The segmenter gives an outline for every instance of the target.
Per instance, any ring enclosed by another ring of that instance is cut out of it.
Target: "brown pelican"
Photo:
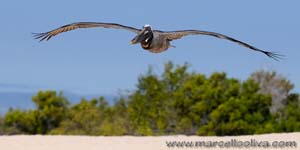
[[[37,39],[40,39],[40,41],[47,40],[51,39],[52,37],[57,35],[63,32],[65,32],[80,28],[85,28],[102,27],[107,28],[124,29],[138,34],[131,40],[131,44],[135,44],[140,43],[142,48],[151,52],[155,53],[159,53],[167,50],[168,48],[173,47],[170,43],[172,41],[188,35],[206,35],[224,39],[231,41],[255,51],[261,52],[270,57],[278,61],[283,55],[259,49],[251,45],[231,37],[219,33],[207,31],[195,30],[186,30],[170,31],[166,31],[152,30],[151,25],[145,25],[142,29],[138,29],[133,27],[125,26],[120,24],[112,23],[90,22],[78,22],[76,23],[68,24],[48,32],[42,33],[35,33],[34,37]]]

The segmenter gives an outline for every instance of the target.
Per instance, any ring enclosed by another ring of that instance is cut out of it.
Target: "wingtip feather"
[[[267,56],[277,61],[279,61],[285,58],[286,56],[285,55],[273,52],[264,52]]]

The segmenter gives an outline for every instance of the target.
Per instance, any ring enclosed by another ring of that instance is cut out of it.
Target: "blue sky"
[[[114,94],[121,90],[134,89],[138,76],[146,72],[149,65],[153,66],[155,72],[159,74],[163,71],[163,65],[168,61],[172,61],[177,64],[190,63],[192,71],[204,73],[208,75],[215,71],[224,71],[231,77],[245,79],[253,72],[260,69],[274,70],[290,79],[295,85],[295,89],[299,92],[300,78],[299,60],[300,52],[299,36],[300,32],[299,27],[300,1],[296,0],[284,1],[259,0],[245,1],[235,0],[219,1],[215,0],[205,1],[163,1],[159,0],[145,1],[134,0],[130,1],[118,1],[114,0],[104,1],[95,0],[85,1],[63,1],[55,0],[47,1],[29,0],[25,1],[9,0],[1,2],[0,9],[1,26],[0,31],[0,91],[30,91],[50,89],[57,90],[64,90],[76,93],[93,94]],[[205,36],[191,36],[172,42],[177,47],[160,54],[153,54],[143,50],[139,45],[130,46],[129,41],[134,37],[133,33],[121,30],[105,29],[87,29],[77,30],[55,37],[48,42],[39,43],[31,37],[31,32],[44,32],[63,25],[81,21],[113,22],[141,28],[144,24],[150,24],[155,29],[164,30],[197,29],[219,32],[252,44],[261,49],[278,52],[287,56],[283,61],[277,62],[259,53],[251,51],[234,43]]]

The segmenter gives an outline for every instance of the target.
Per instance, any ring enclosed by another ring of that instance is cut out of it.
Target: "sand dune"
[[[168,136],[146,137],[123,136],[119,137],[105,137],[101,136],[97,137],[85,136],[43,136],[39,135],[31,136],[24,135],[12,136],[0,136],[0,149],[3,150],[126,150],[124,149],[133,150],[149,150],[188,149],[208,149],[212,150],[219,149],[280,149],[300,149],[299,145],[300,143],[300,133],[284,133],[282,134],[270,134],[250,136],[237,136],[215,137],[187,136],[177,135],[179,136]]]

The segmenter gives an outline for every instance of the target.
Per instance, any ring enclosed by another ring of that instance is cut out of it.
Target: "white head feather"
[[[145,24],[144,27],[152,27],[148,24]]]

